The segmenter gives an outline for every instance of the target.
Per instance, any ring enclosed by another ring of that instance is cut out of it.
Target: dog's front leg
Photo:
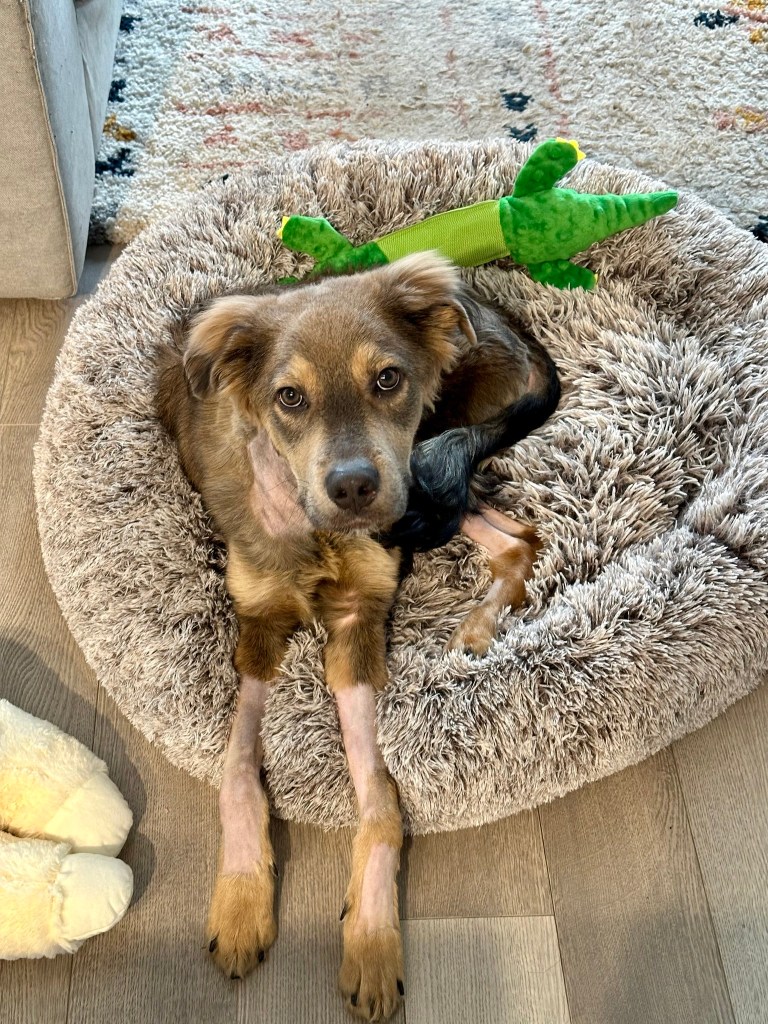
[[[355,541],[346,557],[347,572],[324,595],[324,618],[329,635],[326,651],[326,680],[336,699],[345,750],[359,808],[359,826],[353,841],[352,871],[342,912],[344,924],[344,951],[338,981],[349,1010],[364,1019],[375,1021],[392,1015],[404,991],[402,947],[399,924],[397,877],[402,836],[402,823],[395,783],[387,771],[377,743],[375,716],[375,691],[382,688],[388,679],[385,661],[385,623],[397,585],[394,557],[372,541]]]
[[[216,882],[208,919],[209,949],[218,965],[231,979],[241,978],[264,959],[277,934],[274,916],[274,857],[269,835],[269,812],[267,799],[260,781],[262,756],[261,725],[269,684],[280,658],[283,640],[279,630],[267,620],[240,616],[240,637],[234,663],[241,677],[236,714],[227,746],[219,802],[222,833]]]

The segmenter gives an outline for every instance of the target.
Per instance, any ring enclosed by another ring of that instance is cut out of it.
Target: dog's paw
[[[363,930],[351,917],[345,924],[343,959],[339,974],[339,985],[348,1010],[364,1020],[373,1022],[386,1019],[394,1013],[404,992],[402,943],[399,927],[389,925],[371,931]]]
[[[478,606],[470,612],[454,631],[447,644],[447,650],[457,650],[480,656],[486,653],[497,634],[498,623],[495,611],[482,606]]]
[[[241,979],[264,959],[267,951],[275,940],[277,933],[273,910],[274,896],[274,877],[270,866],[260,866],[257,870],[246,874],[220,874],[217,878],[208,920],[209,950],[215,962],[227,976],[233,979]]]

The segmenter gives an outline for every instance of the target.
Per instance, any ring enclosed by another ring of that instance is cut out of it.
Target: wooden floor
[[[543,808],[483,829],[412,840],[404,853],[402,913],[406,955],[406,1003],[396,1020],[416,1024],[515,1022],[522,1024],[764,1024],[768,1019],[768,689],[763,687],[708,727],[645,763]],[[227,981],[208,963],[203,930],[217,842],[216,795],[211,789],[174,769],[115,712],[68,634],[44,575],[36,535],[31,476],[33,441],[58,347],[79,298],[64,302],[0,302],[0,655],[0,694],[78,737],[103,757],[134,811],[136,824],[122,855],[133,868],[136,888],[133,905],[115,930],[87,942],[73,958],[0,964],[0,1023],[5,1024],[220,1024],[328,1024],[346,1019],[334,986],[340,951],[339,915],[350,852],[350,837],[277,822],[274,828],[280,875],[279,939],[263,968],[244,982]],[[91,292],[114,254],[101,249],[90,253],[82,290]]]

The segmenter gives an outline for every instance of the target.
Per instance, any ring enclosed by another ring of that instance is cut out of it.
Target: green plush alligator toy
[[[593,288],[598,278],[591,270],[571,263],[569,258],[602,239],[645,222],[670,210],[677,204],[678,193],[671,191],[644,194],[592,195],[554,186],[584,156],[576,141],[552,138],[537,147],[519,172],[512,195],[445,212],[357,247],[333,228],[325,218],[294,216],[284,218],[278,235],[289,249],[314,256],[317,262],[310,274],[368,268],[393,261],[414,252],[437,249],[459,266],[476,266],[508,256],[526,267],[535,281],[563,288]]]

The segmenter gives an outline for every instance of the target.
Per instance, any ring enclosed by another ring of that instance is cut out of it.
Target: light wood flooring
[[[764,1024],[768,1017],[768,689],[764,686],[709,726],[654,758],[553,804],[482,829],[412,840],[404,852],[401,911],[406,953],[406,1001],[396,1020],[416,1024],[731,1024]],[[0,1023],[5,1024],[330,1024],[347,1020],[334,986],[340,951],[339,914],[350,853],[350,836],[275,821],[274,836],[280,870],[279,939],[263,968],[241,983],[225,980],[208,962],[203,931],[217,843],[217,812],[215,791],[174,769],[120,716],[97,684],[64,624],[45,577],[38,548],[31,478],[33,441],[54,362],[73,309],[93,291],[115,252],[91,250],[79,298],[62,302],[0,301],[0,694],[75,735],[103,757],[134,811],[136,823],[122,855],[135,871],[134,903],[116,929],[87,942],[74,957],[0,964]]]

